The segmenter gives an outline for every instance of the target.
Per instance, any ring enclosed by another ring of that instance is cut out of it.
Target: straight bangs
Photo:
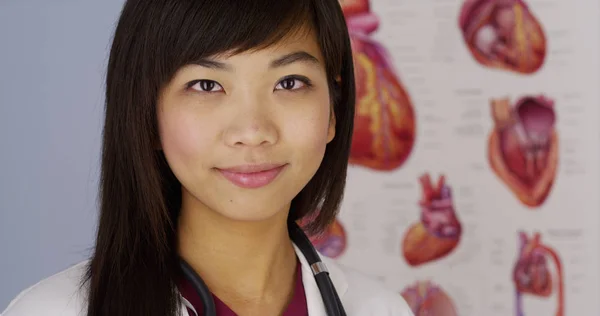
[[[180,68],[197,60],[211,56],[230,56],[248,51],[259,50],[272,46],[289,37],[308,35],[311,30],[318,32],[313,2],[309,0],[296,1],[267,0],[255,1],[220,0],[216,1],[189,1],[184,5],[178,4],[166,9],[163,15],[162,27],[157,28],[158,43],[163,43],[155,55],[162,58],[158,63],[165,66],[163,72],[166,81]]]

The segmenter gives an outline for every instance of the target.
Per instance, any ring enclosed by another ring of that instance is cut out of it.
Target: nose
[[[237,107],[231,121],[224,132],[224,141],[226,145],[233,147],[251,147],[268,146],[277,143],[279,135],[278,129],[274,121],[273,115],[269,105],[265,101],[261,101],[257,99],[252,100],[247,99]]]

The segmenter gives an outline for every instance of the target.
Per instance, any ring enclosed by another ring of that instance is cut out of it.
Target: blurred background
[[[93,244],[95,226],[101,128],[102,124],[104,76],[111,34],[123,1],[30,1],[4,0],[0,3],[0,310],[4,310],[11,298],[24,288],[87,257]]]
[[[600,221],[600,128],[598,123],[600,116],[600,5],[599,1],[517,0],[457,0],[433,1],[375,0],[342,0],[357,59],[357,117],[353,147],[346,196],[338,219],[325,236],[313,236],[313,242],[325,255],[379,279],[409,302],[416,316],[423,315],[436,306],[444,306],[445,313],[427,314],[435,316],[476,315],[494,316],[599,315],[600,271],[598,228]],[[0,0],[0,312],[22,290],[90,256],[96,226],[100,140],[103,120],[104,78],[111,37],[123,0],[83,1],[34,1]]]

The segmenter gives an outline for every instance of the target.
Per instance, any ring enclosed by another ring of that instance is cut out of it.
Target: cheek
[[[298,153],[308,158],[318,160],[322,159],[328,140],[329,111],[326,105],[321,108],[323,109],[316,109],[304,115],[295,116],[294,120],[287,124],[287,131],[290,139],[298,150]]]
[[[208,150],[210,142],[209,137],[211,134],[207,131],[212,127],[205,122],[198,119],[196,115],[182,111],[170,111],[159,114],[159,129],[162,149],[171,164],[175,164],[172,168],[177,169],[181,163],[186,165],[192,162],[203,162],[202,158]]]

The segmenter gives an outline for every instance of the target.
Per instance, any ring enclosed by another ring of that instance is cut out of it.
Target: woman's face
[[[289,204],[315,174],[322,161],[327,143],[334,139],[335,121],[331,108],[324,60],[314,34],[307,36],[290,38],[270,48],[231,56],[214,56],[181,68],[159,95],[157,110],[161,147],[172,170],[182,185],[184,209],[213,212],[235,220],[260,220],[288,210]]]

